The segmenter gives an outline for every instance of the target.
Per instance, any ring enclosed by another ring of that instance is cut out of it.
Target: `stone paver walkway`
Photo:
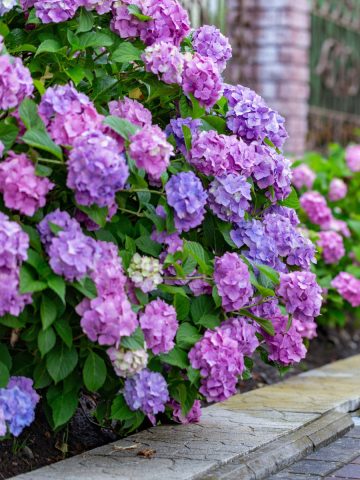
[[[353,480],[360,479],[360,425],[351,430],[341,438],[336,441],[288,467],[284,470],[275,475],[268,477],[268,480]]]

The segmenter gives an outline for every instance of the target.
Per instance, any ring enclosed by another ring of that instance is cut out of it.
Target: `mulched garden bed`
[[[39,413],[36,420],[31,427],[24,431],[23,435],[14,442],[10,441],[0,443],[0,476],[1,480],[26,472],[30,471],[116,440],[117,436],[114,432],[102,429],[93,423],[89,417],[88,413],[94,405],[91,398],[83,398],[79,410],[68,428],[54,435],[49,428],[44,415]],[[360,329],[349,328],[341,330],[320,330],[318,338],[312,341],[306,360],[291,370],[281,378],[273,367],[268,367],[261,362],[256,360],[252,380],[241,382],[240,387],[241,393],[281,381],[282,379],[323,365],[341,359],[360,353]]]

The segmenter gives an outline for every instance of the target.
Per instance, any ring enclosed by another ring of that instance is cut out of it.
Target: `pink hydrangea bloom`
[[[123,118],[136,125],[140,127],[151,126],[152,124],[152,113],[138,101],[127,97],[125,97],[118,101],[113,101],[109,102],[109,110],[111,115]]]
[[[356,279],[353,275],[345,272],[341,272],[340,274],[335,277],[331,284],[333,288],[335,288],[343,298],[349,302],[353,307],[360,307],[360,280]]]
[[[36,12],[36,16],[44,23],[58,23],[63,22],[75,16],[76,11],[80,5],[80,0],[36,0],[34,4]]]
[[[352,172],[359,172],[360,170],[360,145],[352,145],[347,148],[345,155],[346,161],[349,168]]]
[[[96,286],[98,295],[106,295],[115,294],[125,289],[127,278],[124,271],[121,258],[119,254],[118,248],[114,243],[98,241],[97,246],[99,250],[99,254],[96,259],[93,270],[90,275]]]
[[[221,76],[215,63],[209,57],[203,57],[196,53],[191,59],[186,59],[183,74],[183,89],[185,94],[192,94],[202,107],[213,107],[215,104],[221,97],[223,90],[223,84]]]
[[[222,298],[222,305],[225,311],[235,311],[247,305],[253,293],[253,289],[250,282],[250,275],[247,266],[239,257],[236,253],[226,253],[221,257],[216,257],[215,264],[214,278],[219,294]]]
[[[159,79],[168,84],[182,84],[182,75],[184,63],[184,59],[179,49],[175,46],[166,42],[160,42],[148,47],[147,47],[142,55],[146,70],[158,76]]]
[[[221,329],[229,329],[232,337],[237,341],[239,345],[239,349],[243,354],[245,356],[252,356],[253,354],[260,344],[256,336],[258,328],[248,321],[248,319],[244,317],[236,317],[228,320],[221,325]]]
[[[200,279],[195,279],[197,280],[193,280],[189,283],[189,287],[192,292],[194,296],[209,295],[213,294],[212,293],[212,285],[205,281]]]
[[[326,230],[331,230],[341,234],[342,235],[346,238],[347,238],[351,237],[351,233],[345,221],[333,218],[332,218],[329,224],[325,225],[324,226],[324,230],[326,226]]]
[[[325,263],[330,264],[334,264],[338,262],[345,254],[345,250],[343,240],[341,236],[337,233],[333,231],[323,231],[319,233],[320,238],[319,239],[318,244],[322,249],[322,253]]]
[[[231,45],[227,37],[224,36],[219,29],[214,26],[204,25],[196,30],[193,36],[193,44],[194,50],[202,56],[211,58],[222,73],[225,70],[227,62],[232,56],[232,50]]]
[[[317,323],[313,320],[301,321],[295,318],[293,320],[293,325],[298,333],[300,334],[302,338],[312,339],[316,337],[317,335]]]
[[[157,126],[145,126],[144,128],[131,137],[131,141],[129,151],[131,157],[135,162],[137,167],[144,169],[153,179],[160,179],[161,175],[165,172],[168,166],[174,150],[172,145],[167,142],[165,133]]]
[[[342,180],[337,178],[334,178],[331,182],[329,188],[329,194],[328,194],[330,201],[334,201],[333,202],[341,200],[346,197],[347,193],[347,187],[346,183]]]
[[[144,312],[140,316],[140,324],[144,333],[146,344],[152,351],[156,355],[160,353],[166,353],[173,349],[175,345],[174,340],[179,325],[177,320],[176,311],[173,306],[169,305],[162,300],[158,299],[149,303],[145,308]]]
[[[0,110],[7,110],[18,106],[26,97],[30,97],[32,94],[34,89],[31,74],[27,67],[24,66],[20,58],[11,57],[8,55],[0,55]]]
[[[190,411],[185,415],[183,415],[181,407],[179,403],[174,400],[170,400],[170,405],[173,409],[173,420],[178,423],[185,425],[193,423],[197,423],[200,421],[202,412],[201,411],[201,402],[196,399]]]
[[[45,206],[46,202],[46,195],[55,187],[47,178],[35,176],[35,166],[25,154],[17,154],[10,152],[8,157],[5,162],[0,163],[0,191],[4,197],[4,202],[7,208],[17,210],[23,214],[32,217],[38,209]]]
[[[293,173],[292,182],[294,186],[298,189],[300,189],[304,187],[308,189],[311,189],[316,178],[316,174],[305,164],[302,164],[297,167],[293,169]]]
[[[332,219],[332,213],[330,209],[327,204],[326,199],[319,193],[315,191],[311,191],[305,193],[301,196],[300,201],[301,206],[304,210],[308,216],[310,221],[315,224],[321,226],[328,226]]]

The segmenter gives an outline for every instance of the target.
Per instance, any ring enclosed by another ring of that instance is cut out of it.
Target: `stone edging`
[[[291,463],[314,449],[326,444],[351,427],[351,418],[347,413],[360,408],[360,354],[348,359],[305,373],[281,383],[234,397],[223,403],[205,409],[202,421],[199,425],[177,426],[173,425],[156,427],[111,444],[33,472],[15,477],[14,480],[198,480],[259,480]],[[144,449],[156,450],[154,456],[149,459],[137,456]],[[133,446],[137,448],[124,450]]]

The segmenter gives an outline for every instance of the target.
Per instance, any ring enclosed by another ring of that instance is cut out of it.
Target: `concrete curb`
[[[223,403],[205,409],[202,422],[196,425],[180,426],[173,425],[156,427],[111,444],[33,472],[15,477],[14,480],[191,480],[259,480],[285,467],[310,452],[328,443],[347,431],[352,425],[351,417],[347,413],[360,408],[360,354],[348,359],[305,373],[281,383],[234,397]],[[149,459],[138,456],[138,452],[145,449],[156,450],[153,458]],[[136,445],[134,449],[124,449]]]

